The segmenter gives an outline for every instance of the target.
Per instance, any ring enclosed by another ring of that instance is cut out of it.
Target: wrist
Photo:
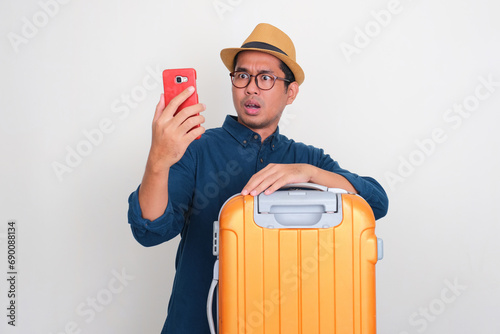
[[[164,159],[161,159],[151,152],[150,153],[146,165],[146,173],[157,175],[168,174],[168,172],[170,168],[173,164]]]
[[[339,174],[318,168],[313,166],[314,167],[312,176],[310,182],[322,185],[331,188],[341,188],[353,193],[357,193],[357,191],[352,185],[346,178]]]
[[[321,184],[321,179],[320,174],[322,170],[314,165],[306,164],[307,168],[308,166],[308,170],[307,174],[309,177],[308,181],[307,182],[319,184]]]

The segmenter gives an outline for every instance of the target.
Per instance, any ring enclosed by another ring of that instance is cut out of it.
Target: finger
[[[197,126],[204,122],[204,118],[192,118],[200,115],[206,109],[205,105],[201,104],[198,104],[184,108],[175,115],[170,118],[165,118],[160,121],[163,123],[169,122],[171,127],[177,131],[182,131],[183,135],[189,131],[193,126]]]
[[[185,137],[189,144],[199,137],[204,133],[205,133],[205,128],[201,126],[194,128],[187,133]]]
[[[278,190],[284,186],[289,183],[284,177],[282,177],[277,179],[271,184],[271,185],[264,190],[263,191],[265,195],[269,195]]]
[[[204,115],[203,117],[200,113],[204,110],[200,110],[199,113],[192,115],[188,114],[187,118],[179,125],[179,129],[183,134],[187,133],[192,129],[201,125],[205,120]],[[179,116],[184,117],[180,115],[179,115],[175,117],[177,118]]]
[[[165,109],[166,115],[167,113],[169,117],[173,117],[173,116],[183,102],[185,101],[194,93],[195,89],[193,86],[190,86],[176,96],[170,100]]]
[[[242,192],[244,195],[248,194],[255,196],[263,192],[268,195],[290,183],[307,182],[311,179],[308,173],[307,165],[299,164],[270,164],[252,177],[247,184]]]
[[[268,195],[281,188],[288,184],[295,183],[310,182],[314,168],[310,168],[313,166],[306,164],[289,164],[285,165],[279,165],[283,168],[280,168],[274,182],[265,190],[265,194]]]
[[[282,178],[274,174],[267,178],[260,184],[250,193],[254,196],[255,196],[261,193],[268,195],[277,190],[283,185],[287,183],[279,180]]]
[[[190,118],[198,115],[207,109],[205,105],[200,103],[200,104],[193,105],[188,107],[184,108],[177,113],[174,118],[178,120],[179,121],[179,125],[183,123]]]
[[[241,192],[242,195],[246,195],[251,194],[251,192],[255,190],[256,186],[258,186],[259,183],[260,185],[260,181],[257,181],[262,170],[252,176],[247,183],[243,188],[243,189]]]
[[[275,165],[271,164],[260,171],[253,175],[242,190],[242,194],[245,195],[249,194],[255,196],[259,194],[273,184],[279,176],[276,173],[275,169]]]

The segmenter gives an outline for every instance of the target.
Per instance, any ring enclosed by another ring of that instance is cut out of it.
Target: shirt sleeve
[[[339,164],[331,158],[328,154],[324,154],[323,150],[319,149],[319,167],[326,170],[339,174],[346,178],[358,192],[358,194],[366,200],[371,207],[374,213],[375,219],[379,219],[385,216],[388,210],[388,198],[386,193],[382,186],[373,178],[365,176],[360,176],[345,169],[341,168]]]
[[[163,215],[152,221],[142,217],[142,212],[139,202],[139,193],[140,185],[129,197],[128,221],[130,225],[135,239],[142,245],[147,247],[160,244],[173,238],[179,234],[182,230],[191,205],[194,189],[194,180],[195,160],[190,152],[186,151],[182,159],[170,168],[168,186],[169,198],[166,210]]]

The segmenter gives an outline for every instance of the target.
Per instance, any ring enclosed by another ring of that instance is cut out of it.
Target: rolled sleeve
[[[132,230],[135,239],[142,245],[147,247],[157,245],[167,241],[178,235],[183,229],[194,191],[194,186],[196,163],[196,158],[190,147],[176,164],[170,168],[168,188],[169,193],[167,206],[164,213],[159,217],[153,221],[143,218],[139,200],[139,193],[140,185],[129,197],[129,203],[128,220]]]
[[[182,222],[179,222],[175,217],[171,203],[169,202],[163,215],[152,221],[142,217],[142,211],[140,207],[138,195],[140,186],[138,189],[129,196],[129,201],[128,220],[130,225],[135,239],[142,245],[147,247],[157,245],[173,238],[182,231]]]

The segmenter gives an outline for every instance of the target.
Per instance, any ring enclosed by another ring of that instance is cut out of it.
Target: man
[[[156,108],[153,123],[152,143],[142,184],[129,198],[129,221],[135,238],[144,246],[156,245],[182,234],[176,258],[176,272],[166,320],[162,333],[177,334],[209,333],[206,317],[206,300],[212,276],[214,258],[212,254],[212,227],[224,202],[235,193],[257,195],[262,192],[268,194],[289,183],[310,182],[336,188],[342,188],[362,196],[371,206],[377,219],[387,213],[388,199],[382,187],[372,178],[359,176],[343,169],[320,149],[295,142],[278,133],[278,123],[285,107],[293,102],[304,79],[304,72],[295,60],[295,48],[290,38],[280,30],[268,24],[259,24],[240,48],[223,49],[221,53],[222,60],[231,73],[233,102],[238,117],[227,116],[222,128],[206,130],[200,125],[205,119],[200,115],[206,108],[201,104],[185,108],[173,117],[178,106],[193,93],[194,89],[188,89],[177,96],[166,106],[162,96]],[[201,134],[201,139],[195,140]]]

